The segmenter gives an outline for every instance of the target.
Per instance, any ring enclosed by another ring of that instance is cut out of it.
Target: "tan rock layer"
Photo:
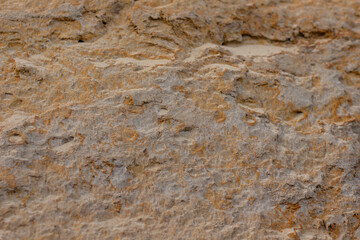
[[[360,213],[359,209],[360,91],[360,4],[358,0],[340,1],[210,0],[198,1],[148,0],[113,0],[109,1],[85,0],[48,1],[0,0],[0,239],[360,239]]]

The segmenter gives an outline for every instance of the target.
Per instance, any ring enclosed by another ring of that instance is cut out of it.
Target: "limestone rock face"
[[[0,239],[274,239],[360,239],[360,2],[356,0],[279,1],[275,0],[49,0],[0,0]]]

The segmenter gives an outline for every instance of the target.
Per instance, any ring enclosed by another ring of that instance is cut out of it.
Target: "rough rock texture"
[[[181,0],[0,0],[0,239],[297,239],[360,239],[360,2],[356,0],[286,0]]]

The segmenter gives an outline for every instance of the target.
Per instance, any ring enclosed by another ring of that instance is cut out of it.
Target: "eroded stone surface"
[[[0,239],[360,239],[359,189],[360,93],[360,3],[356,0],[341,1],[209,0],[200,1],[142,0],[136,1],[64,0],[0,0]]]

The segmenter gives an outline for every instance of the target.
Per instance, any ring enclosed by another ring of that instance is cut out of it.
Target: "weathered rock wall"
[[[360,27],[360,2],[356,0],[311,1],[243,0],[131,0],[0,0],[0,239],[360,239]]]

